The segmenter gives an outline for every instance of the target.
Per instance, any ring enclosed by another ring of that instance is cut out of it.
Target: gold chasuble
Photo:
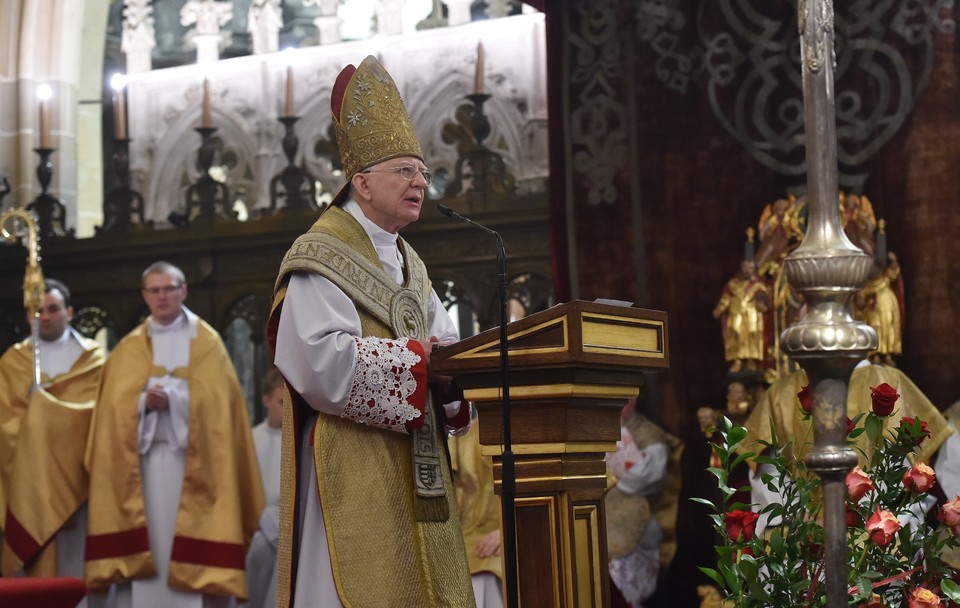
[[[927,423],[930,436],[921,443],[920,450],[915,459],[929,464],[931,457],[952,432],[946,421],[939,411],[910,379],[897,368],[880,365],[870,365],[853,370],[847,390],[847,416],[852,419],[859,414],[871,411],[871,388],[886,382],[901,395],[892,412],[885,420],[885,426],[890,429],[899,426],[902,417],[918,417]],[[761,440],[771,442],[770,424],[772,419],[781,446],[792,439],[795,458],[803,458],[813,442],[813,424],[805,419],[796,394],[808,383],[806,373],[799,371],[785,376],[770,387],[746,422],[747,438],[741,445],[743,450],[761,452],[764,446],[753,442]],[[864,457],[861,450],[870,455],[870,443],[865,433],[857,439],[858,453],[862,466]]]
[[[415,608],[439,606],[473,608],[474,602],[442,431],[438,426],[431,397],[427,397],[425,433],[418,435],[384,430],[327,414],[318,415],[312,435],[317,482],[334,579],[341,602],[348,608],[405,607]],[[291,271],[318,272],[344,291],[357,305],[364,337],[426,339],[430,285],[423,262],[401,238],[398,242],[407,268],[406,284],[400,287],[384,272],[377,253],[361,225],[340,207],[328,207],[310,230],[297,239],[282,261],[268,331],[273,349],[283,300]],[[278,553],[278,607],[292,606],[297,550],[293,542],[301,524],[296,519],[300,442],[303,421],[314,411],[287,386],[284,409],[281,472],[280,530]],[[439,456],[417,455],[418,462],[429,461],[433,464],[414,469],[412,454],[431,443],[439,448]],[[436,474],[439,492],[425,501],[420,488]],[[428,508],[425,515],[422,504],[441,500],[443,509]]]
[[[40,388],[30,393],[33,377],[33,353],[29,339],[14,345],[0,360],[0,498],[4,532],[0,571],[4,577],[14,576],[23,567],[29,576],[56,577],[56,544],[51,541],[87,498],[88,478],[83,462],[89,426],[104,358],[97,342],[82,337],[83,352],[69,371],[48,381]]]
[[[265,503],[244,400],[234,368],[218,335],[206,322],[197,319],[197,336],[190,341],[189,365],[184,371],[190,394],[188,438],[174,540],[169,564],[168,585],[175,590],[246,598],[245,555]],[[105,589],[112,583],[155,576],[156,572],[149,544],[138,445],[138,399],[153,372],[153,354],[148,332],[149,319],[119,342],[105,365],[86,459],[91,476],[88,535],[86,549],[86,580],[91,589]]]

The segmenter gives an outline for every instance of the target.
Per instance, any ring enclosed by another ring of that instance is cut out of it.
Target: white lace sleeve
[[[355,366],[353,383],[343,417],[358,422],[394,431],[405,432],[407,422],[422,416],[422,412],[411,403],[411,397],[417,392],[419,384],[412,368],[421,362],[421,357],[407,346],[409,340],[405,338],[396,339],[364,338],[355,337],[357,345],[357,361]]]

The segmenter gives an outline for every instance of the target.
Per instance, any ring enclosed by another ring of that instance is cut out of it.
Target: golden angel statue
[[[770,305],[769,287],[756,275],[756,264],[750,260],[743,260],[738,274],[725,285],[719,301],[713,311],[713,316],[721,320],[726,361],[730,364],[730,372],[736,372],[745,369],[760,369],[765,358],[766,346],[764,316]]]

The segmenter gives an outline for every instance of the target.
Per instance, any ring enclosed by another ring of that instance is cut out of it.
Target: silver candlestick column
[[[798,7],[803,82],[809,218],[803,243],[786,258],[785,271],[790,284],[803,295],[808,307],[807,317],[783,331],[781,346],[806,371],[813,396],[814,447],[806,455],[806,466],[819,475],[823,485],[827,608],[840,608],[848,605],[846,525],[845,520],[845,476],[857,462],[857,455],[846,445],[847,385],[855,364],[877,347],[877,333],[866,324],[853,320],[850,311],[850,297],[866,283],[871,259],[849,241],[843,231],[839,214],[834,85],[834,13],[832,0],[799,0]]]

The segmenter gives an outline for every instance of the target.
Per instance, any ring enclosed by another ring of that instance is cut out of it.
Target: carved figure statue
[[[857,246],[873,258],[875,254],[876,244],[874,236],[877,227],[877,223],[872,206],[868,198],[864,195],[848,194],[841,191],[839,195],[842,225],[846,234],[853,244]]]
[[[873,327],[878,335],[879,341],[877,350],[870,354],[870,359],[875,363],[894,365],[896,357],[902,354],[902,331],[904,324],[904,298],[901,271],[896,255],[892,252],[886,252],[885,222],[876,218],[871,202],[865,195],[847,194],[840,192],[840,207],[844,230],[851,242],[859,247],[874,260],[867,283],[854,297],[853,310],[855,317]]]
[[[771,264],[779,265],[780,261],[788,252],[792,243],[802,241],[803,229],[800,213],[804,206],[804,202],[791,195],[784,199],[779,199],[765,207],[761,214],[758,226],[759,246],[755,260],[760,274],[768,274],[767,266]]]
[[[890,251],[887,255],[888,265],[869,281],[856,295],[854,299],[855,316],[875,329],[878,335],[878,349],[869,356],[873,362],[894,365],[896,357],[902,354],[903,306],[903,289],[900,267],[896,255]]]
[[[768,310],[770,303],[769,289],[756,273],[756,264],[752,261],[746,260],[742,262],[740,272],[726,284],[719,301],[713,311],[713,316],[721,320],[726,361],[730,364],[730,372],[736,372],[742,369],[759,369],[765,357],[766,347],[764,327],[764,313]]]
[[[279,39],[278,34],[283,25],[281,0],[253,0],[250,4],[248,14],[248,32],[251,34],[254,54],[260,54],[276,52],[279,48]]]

